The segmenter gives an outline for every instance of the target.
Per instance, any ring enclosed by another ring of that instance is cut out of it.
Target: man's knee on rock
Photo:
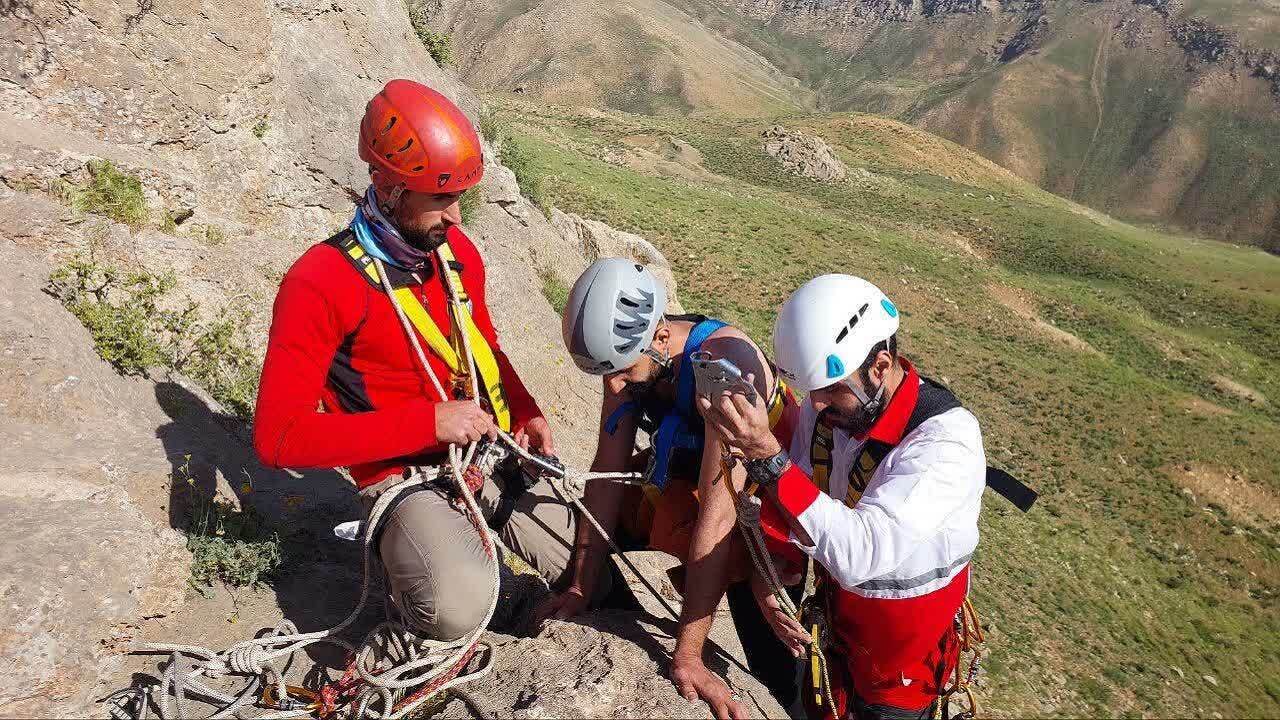
[[[424,581],[403,592],[397,602],[408,623],[434,640],[451,641],[464,637],[478,628],[484,620],[493,595],[494,583],[491,567],[486,564],[479,564],[476,568],[459,568],[450,573],[448,582],[434,588]]]

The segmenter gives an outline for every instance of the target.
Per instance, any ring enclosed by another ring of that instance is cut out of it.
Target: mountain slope
[[[981,694],[989,716],[1268,716],[1279,712],[1276,594],[1280,580],[1280,260],[1254,248],[1237,248],[1136,228],[1045,192],[954,143],[890,119],[851,113],[785,119],[787,126],[824,137],[851,169],[847,183],[824,184],[788,175],[759,148],[766,122],[648,117],[565,108],[501,99],[552,186],[557,205],[650,237],[672,261],[685,308],[742,323],[757,339],[767,340],[777,307],[788,292],[815,274],[839,270],[865,275],[885,289],[905,311],[904,350],[925,372],[949,385],[982,420],[988,460],[1027,480],[1043,494],[1038,507],[1024,517],[994,495],[986,499],[973,593],[991,634]],[[647,149],[665,143],[694,149],[654,163]]]
[[[520,89],[550,100],[661,114],[712,112],[755,117],[788,110],[786,101],[761,102],[743,87],[740,49],[745,47],[802,84],[789,106],[873,112],[904,120],[961,143],[1047,189],[1131,220],[1175,226],[1198,234],[1280,250],[1280,103],[1280,3],[1215,0],[1173,3],[1162,0],[1058,0],[1019,2],[952,0],[913,3],[878,0],[688,0],[675,9],[659,0],[649,0],[618,23],[609,3],[588,5],[571,0],[451,0],[435,21],[473,50],[464,63],[468,77],[491,89]],[[695,19],[685,29],[700,40],[639,45],[617,37],[675,37],[671,23],[685,14]],[[709,93],[687,91],[688,87],[719,88]],[[582,23],[595,28],[584,38]]]
[[[732,4],[763,24],[748,31],[756,40],[749,44],[783,67],[808,66],[808,74],[792,70],[818,90],[823,106],[883,113],[906,120],[972,148],[1050,190],[1127,218],[1175,225],[1197,233],[1280,250],[1280,161],[1273,138],[1280,135],[1280,4],[1215,2],[1054,2],[925,4],[922,9],[857,1],[841,3],[786,2]]]
[[[474,87],[526,91],[551,100],[655,114],[683,113],[704,110],[740,115],[764,115],[793,110],[808,103],[809,93],[746,47],[713,33],[684,12],[660,0],[547,0],[539,3],[522,0],[446,0],[431,11],[433,24],[448,31],[458,52],[463,77]]]

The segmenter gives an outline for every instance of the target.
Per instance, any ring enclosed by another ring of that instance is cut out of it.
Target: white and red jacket
[[[958,405],[947,390],[920,378],[911,363],[901,360],[907,376],[866,438],[851,437],[838,430],[832,432],[829,457],[812,458],[819,418],[811,402],[805,402],[790,451],[793,464],[778,482],[778,501],[798,521],[814,544],[806,547],[790,534],[788,540],[825,569],[824,587],[832,639],[851,683],[863,702],[910,709],[925,708],[940,691],[942,665],[952,662],[946,636],[968,590],[969,563],[978,541],[978,520],[986,474],[986,462],[978,420],[959,405],[929,417],[907,432],[922,394],[941,392]],[[768,534],[777,539],[782,518],[767,510],[762,518]],[[829,479],[827,488],[814,483],[816,461],[819,476]]]

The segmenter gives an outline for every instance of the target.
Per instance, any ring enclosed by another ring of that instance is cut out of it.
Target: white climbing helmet
[[[807,392],[841,381],[857,370],[866,359],[874,346],[894,335],[899,327],[898,309],[879,288],[860,278],[841,274],[828,274],[812,279],[794,292],[784,303],[778,315],[774,330],[774,358],[779,371],[794,388]]]
[[[565,344],[576,365],[586,373],[601,375],[625,369],[634,364],[652,341],[667,305],[667,293],[662,283],[643,266],[629,259],[614,257],[599,259],[583,272],[572,288],[562,318],[562,333]]]

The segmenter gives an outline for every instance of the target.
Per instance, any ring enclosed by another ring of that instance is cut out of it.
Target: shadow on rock
[[[193,549],[193,576],[209,584],[252,585],[259,581],[274,592],[278,611],[269,602],[254,604],[262,609],[249,616],[241,616],[245,629],[273,626],[284,616],[303,633],[328,628],[345,619],[359,600],[362,584],[361,544],[338,539],[332,531],[336,524],[362,516],[350,481],[334,470],[282,471],[262,467],[250,444],[248,426],[238,418],[217,412],[209,402],[177,380],[157,383],[154,395],[171,421],[156,429],[173,469],[168,508],[170,524],[188,537],[189,549]],[[382,611],[378,580],[374,576],[365,616],[343,635],[357,638]],[[318,644],[307,648],[312,660],[339,667],[344,660],[333,646]],[[278,552],[278,562],[260,578],[254,577],[252,563],[261,561],[260,553]]]

